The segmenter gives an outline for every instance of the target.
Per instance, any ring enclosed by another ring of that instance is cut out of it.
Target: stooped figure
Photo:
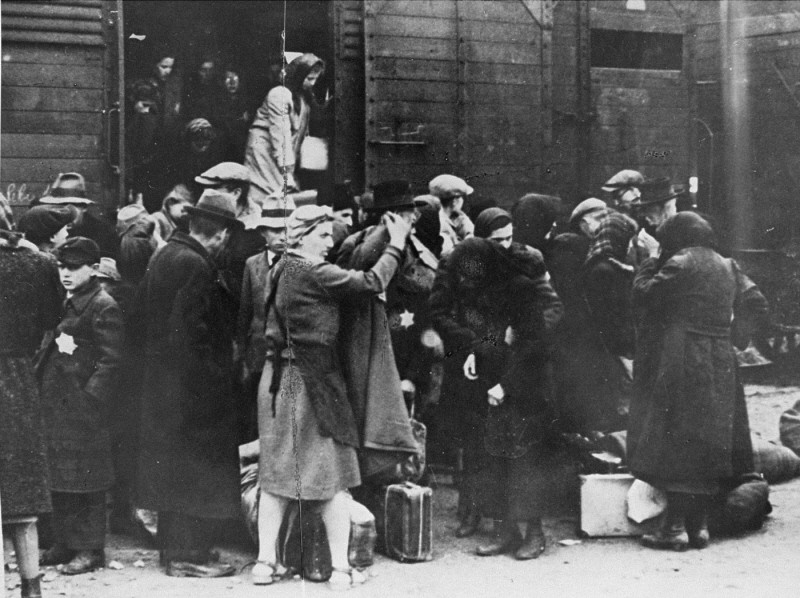
[[[561,297],[565,302],[565,317],[556,334],[556,373],[559,416],[563,430],[589,435],[593,432],[608,432],[625,429],[631,393],[630,361],[633,356],[634,342],[633,319],[630,307],[630,295],[634,272],[633,266],[627,262],[628,244],[637,231],[636,223],[628,217],[615,211],[602,210],[582,266],[577,273],[576,297]]]
[[[316,206],[302,206],[288,220],[288,248],[284,257],[276,266],[268,306],[275,311],[280,330],[270,332],[268,341],[274,348],[274,362],[265,366],[259,389],[260,483],[262,491],[258,516],[259,548],[258,561],[252,572],[254,584],[270,584],[283,568],[277,563],[276,543],[284,513],[290,500],[322,500],[322,516],[326,529],[333,569],[329,583],[333,589],[344,589],[364,580],[358,572],[350,569],[347,555],[350,526],[347,489],[361,484],[357,454],[359,436],[339,357],[340,308],[342,304],[360,296],[376,295],[384,291],[397,268],[411,227],[409,223],[389,212],[383,218],[391,239],[376,264],[367,272],[344,270],[325,261],[325,254],[333,247],[331,208]]]
[[[285,175],[288,192],[300,190],[295,177],[298,166],[301,143],[308,133],[311,106],[313,102],[312,90],[325,69],[325,62],[313,54],[306,53],[293,60],[286,68],[285,83],[272,88],[257,111],[249,132],[244,163],[250,172],[250,197],[267,208],[280,206],[264,204],[267,199],[275,201],[283,195]]]
[[[453,417],[459,417],[465,462],[459,500],[469,500],[474,514],[488,514],[495,519],[496,536],[488,543],[477,546],[477,554],[487,556],[513,551],[518,560],[537,558],[544,549],[545,541],[541,525],[541,511],[549,485],[548,465],[554,450],[550,442],[550,402],[549,334],[561,315],[561,304],[549,283],[546,269],[540,253],[532,249],[529,257],[522,260],[493,240],[474,238],[463,241],[441,262],[431,299],[434,325],[443,337],[451,378],[460,381],[457,391],[450,393]],[[461,370],[460,376],[453,372],[454,367]]]
[[[634,279],[632,301],[638,315],[634,389],[627,440],[628,460],[632,474],[667,493],[667,508],[657,533],[642,537],[644,546],[684,551],[688,546],[703,548],[708,544],[707,507],[710,497],[718,491],[720,483],[754,469],[746,404],[737,380],[736,359],[731,341],[732,319],[760,317],[768,312],[765,298],[733,261],[722,257],[714,250],[715,238],[709,223],[695,213],[682,212],[666,220],[655,233],[662,247],[652,249]]]
[[[234,199],[214,190],[206,190],[196,206],[189,206],[189,233],[176,230],[166,245],[154,254],[140,288],[135,319],[144,328],[139,332],[144,348],[144,373],[140,398],[140,420],[137,467],[137,506],[159,512],[158,532],[161,543],[161,556],[168,576],[216,577],[233,574],[233,566],[211,560],[213,520],[235,518],[239,514],[237,431],[237,412],[232,390],[233,357],[232,353],[235,307],[231,292],[221,283],[215,258],[227,241],[230,229],[238,225]]]
[[[42,556],[41,565],[65,564],[63,573],[74,575],[88,572],[104,565],[105,527],[106,523],[105,496],[114,481],[109,410],[114,399],[124,337],[122,313],[114,299],[105,292],[94,275],[100,259],[100,249],[93,240],[75,236],[57,250],[59,276],[67,294],[62,317],[51,340],[43,347],[39,362],[44,422],[47,435],[53,517],[54,544]]]

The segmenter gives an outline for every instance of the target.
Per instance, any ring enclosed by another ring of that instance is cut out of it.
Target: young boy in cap
[[[242,402],[242,419],[240,423],[241,441],[246,442],[258,437],[256,419],[258,386],[267,356],[265,329],[278,326],[272,311],[268,321],[265,307],[272,285],[271,270],[286,250],[286,224],[293,211],[276,208],[263,210],[261,220],[252,223],[266,243],[264,250],[246,260],[243,277],[238,317],[236,344],[236,355],[237,369],[242,373],[239,380]]]
[[[44,420],[47,437],[53,512],[54,545],[42,554],[41,565],[66,564],[61,573],[69,575],[86,573],[104,565],[105,520],[105,494],[114,481],[109,426],[107,411],[114,392],[123,339],[123,319],[117,303],[103,290],[94,275],[100,259],[100,250],[95,242],[82,236],[68,239],[56,252],[60,280],[67,294],[62,318],[50,342],[45,345],[39,363]]]

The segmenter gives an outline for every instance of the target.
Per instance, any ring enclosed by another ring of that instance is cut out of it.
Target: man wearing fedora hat
[[[235,201],[236,218],[244,225],[231,232],[231,237],[223,251],[217,259],[222,275],[233,294],[237,309],[240,301],[239,294],[241,290],[246,261],[251,257],[260,253],[264,247],[264,239],[257,227],[262,215],[262,206],[249,197],[250,189],[250,173],[247,168],[240,164],[232,162],[221,162],[194,178],[195,182],[204,189],[213,189],[229,196]],[[290,205],[283,207],[294,208],[294,204],[289,201]]]
[[[75,217],[69,228],[69,237],[83,237],[91,239],[96,242],[100,249],[102,256],[116,259],[119,247],[119,243],[114,225],[110,222],[94,213],[92,209],[96,203],[87,197],[86,184],[83,175],[77,172],[59,173],[51,186],[49,194],[39,199],[39,204],[51,206],[73,206],[75,210]]]
[[[158,511],[162,561],[170,576],[217,577],[233,574],[231,565],[211,562],[211,520],[234,518],[239,514],[237,412],[232,390],[232,338],[234,305],[232,295],[219,280],[216,259],[234,227],[240,227],[233,197],[210,188],[204,192],[196,206],[189,206],[189,233],[175,231],[166,245],[153,256],[140,289],[145,359],[142,391],[140,395],[141,419],[137,476],[138,506]]]
[[[632,248],[635,252],[633,259],[634,264],[638,265],[645,258],[657,251],[659,244],[654,236],[657,228],[668,219],[677,213],[677,199],[681,194],[673,191],[669,178],[661,178],[644,180],[639,186],[640,195],[631,202],[630,206],[632,215],[639,225],[641,230],[637,236],[632,239]]]

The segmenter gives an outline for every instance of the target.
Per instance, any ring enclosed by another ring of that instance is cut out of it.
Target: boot
[[[494,556],[515,550],[521,544],[522,539],[515,523],[511,522],[495,521],[495,535],[488,543],[478,545],[476,549],[476,554],[480,556]]]
[[[105,565],[105,556],[103,550],[82,550],[77,552],[73,558],[62,568],[61,573],[65,575],[77,575],[90,572],[102,567]]]
[[[686,526],[689,544],[692,548],[703,549],[708,546],[710,539],[708,527],[708,501],[706,497],[702,495],[693,495],[690,507],[686,515]]]
[[[41,577],[37,577],[33,579],[21,579],[21,598],[42,598],[41,587]]]
[[[656,549],[680,551],[685,551],[689,546],[689,540],[685,525],[686,501],[685,495],[674,493],[667,493],[667,507],[656,533],[642,535],[641,544],[646,547]]]
[[[546,541],[542,527],[541,519],[537,518],[528,521],[526,536],[524,541],[515,552],[515,558],[518,560],[528,560],[538,558],[545,550]]]
[[[478,513],[474,511],[470,511],[461,521],[460,524],[455,533],[456,538],[462,538],[470,536],[476,533],[480,522],[480,517]]]
[[[54,566],[67,563],[75,556],[75,552],[67,548],[65,544],[57,543],[50,548],[40,552],[39,561],[39,566]]]

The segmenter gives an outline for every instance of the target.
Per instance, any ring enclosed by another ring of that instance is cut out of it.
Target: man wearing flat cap
[[[159,537],[168,576],[216,577],[233,574],[231,565],[211,562],[211,520],[233,518],[239,515],[239,489],[237,420],[236,405],[232,390],[234,310],[232,294],[221,284],[215,259],[225,245],[232,229],[240,226],[232,196],[210,188],[204,192],[196,206],[189,206],[189,233],[176,230],[165,246],[154,255],[140,288],[145,358],[145,370],[140,402],[141,416],[137,485],[139,506],[159,512]]]
[[[448,174],[443,174],[436,177],[429,182],[429,193],[440,199],[442,206],[441,216],[443,233],[451,237],[454,245],[474,234],[474,225],[470,219],[463,210],[466,199],[473,192],[473,188],[462,179],[456,176]]]
[[[603,192],[607,194],[611,207],[625,214],[630,214],[632,202],[641,196],[640,185],[645,182],[645,178],[640,172],[630,169],[625,169],[618,172],[607,181],[601,188]]]

